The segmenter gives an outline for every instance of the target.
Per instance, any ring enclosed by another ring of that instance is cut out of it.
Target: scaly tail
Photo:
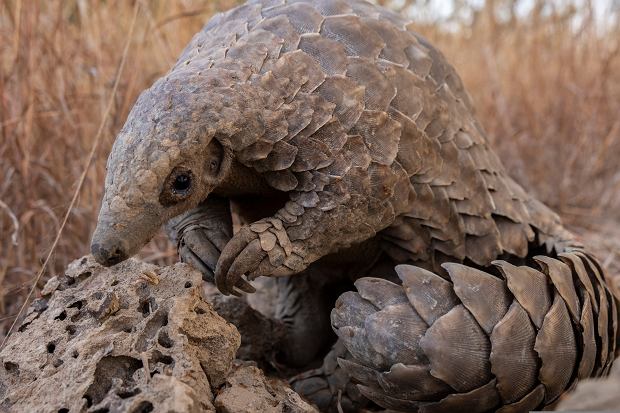
[[[357,292],[348,292],[340,296],[331,316],[334,329],[352,356],[349,360],[339,360],[341,366],[359,383],[358,387],[365,396],[385,408],[404,411],[437,412],[461,411],[478,412],[490,411],[517,412],[539,409],[553,402],[580,379],[607,374],[614,356],[618,318],[615,299],[605,284],[601,268],[593,257],[579,248],[566,248],[555,258],[544,256],[533,257],[540,269],[529,266],[516,266],[504,261],[495,261],[487,272],[453,262],[442,265],[449,275],[449,280],[416,266],[400,265],[396,267],[402,286],[377,278],[362,278],[356,282]]]

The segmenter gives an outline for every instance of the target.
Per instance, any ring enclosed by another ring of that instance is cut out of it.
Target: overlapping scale
[[[441,266],[447,270],[454,285],[454,291],[464,305],[471,313],[483,329],[487,334],[491,333],[494,327],[502,318],[508,309],[511,301],[511,298],[504,282],[496,277],[480,270],[460,264],[452,263],[446,263]],[[487,297],[482,301],[480,297]]]
[[[449,395],[438,402],[421,405],[419,411],[421,413],[449,413],[457,411],[476,413],[480,413],[487,412],[499,406],[501,402],[496,387],[496,381],[492,380],[485,385],[465,393],[456,393]]]
[[[534,348],[536,336],[536,331],[523,307],[517,301],[513,301],[507,313],[494,327],[490,337],[492,350],[490,355],[491,369],[497,380],[497,387],[504,403],[508,404],[516,402],[532,390],[537,383],[538,369],[538,358]]]
[[[590,297],[588,294],[585,298],[580,319],[580,324],[582,328],[582,346],[581,357],[578,369],[578,378],[582,379],[590,377],[594,369],[596,362],[597,348],[595,332],[594,316]]]
[[[551,305],[552,299],[547,277],[541,272],[529,267],[518,267],[505,261],[495,261],[492,263],[498,267],[506,279],[508,287],[511,292],[527,312],[537,328],[541,327],[544,318]]]
[[[545,274],[549,276],[555,287],[565,302],[574,320],[578,320],[580,317],[579,302],[575,289],[575,287],[571,270],[569,266],[563,262],[553,258],[544,256],[535,256],[534,258],[541,266]]]
[[[432,325],[438,318],[445,314],[459,302],[453,291],[451,283],[437,275],[427,270],[418,267],[407,265],[400,265],[395,268],[398,275],[402,281],[404,289],[411,304],[428,325]]]
[[[489,339],[468,310],[462,305],[457,305],[446,314],[439,318],[429,328],[420,341],[420,346],[429,359],[431,367],[431,374],[445,382],[458,391],[463,392],[471,391],[489,381],[491,377],[489,357],[491,345]]]
[[[542,404],[545,396],[545,389],[544,385],[540,384],[520,400],[514,403],[504,405],[495,412],[498,413],[517,413],[528,412],[535,409]]]
[[[495,411],[509,413],[539,409],[554,401],[578,379],[602,373],[608,364],[597,349],[597,335],[602,345],[610,345],[605,335],[614,324],[605,316],[608,312],[607,291],[594,272],[593,263],[583,258],[588,277],[596,288],[596,297],[602,312],[595,312],[588,292],[576,272],[572,259],[581,261],[582,257],[568,254],[563,257],[572,265],[566,265],[556,258],[538,258],[543,264],[543,272],[524,266],[515,266],[506,262],[495,262],[506,281],[484,271],[459,264],[444,264],[449,280],[416,266],[400,265],[395,269],[402,281],[402,286],[372,278],[357,280],[360,293],[346,293],[331,317],[342,325],[349,301],[355,309],[365,309],[365,334],[359,329],[341,329],[333,322],[335,330],[354,356],[352,360],[340,360],[341,367],[359,382],[362,394],[384,407],[400,411],[440,412],[447,411]],[[577,298],[578,320],[573,317],[566,301]],[[561,284],[569,281],[568,276],[549,273],[568,270],[573,281],[572,290]],[[525,283],[529,280],[541,290],[535,291]],[[357,326],[362,321],[360,317],[349,317]],[[362,343],[374,351],[362,350]]]
[[[423,400],[438,399],[450,393],[452,389],[447,384],[431,375],[429,366],[425,365],[404,365],[401,363],[396,363],[386,372],[378,373],[376,377],[382,389],[386,392],[404,398],[418,400]]]
[[[420,347],[420,340],[427,330],[428,326],[408,303],[390,305],[367,317],[364,326],[368,342],[376,352],[384,356],[389,364],[400,363],[411,365],[424,362],[426,356]]]
[[[545,402],[549,403],[555,400],[567,387],[570,382],[574,372],[577,350],[575,337],[569,314],[565,303],[558,293],[549,311],[546,315],[537,336],[534,348],[541,360],[539,378],[546,388]]]

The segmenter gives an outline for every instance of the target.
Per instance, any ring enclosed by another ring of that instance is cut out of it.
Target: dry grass
[[[525,187],[535,192],[538,197],[560,212],[571,222],[611,213],[615,218],[620,217],[616,208],[620,206],[620,169],[618,163],[620,152],[620,40],[619,15],[615,16],[615,28],[605,33],[589,18],[594,12],[588,8],[559,10],[547,17],[544,9],[536,9],[528,19],[499,22],[489,6],[476,15],[472,27],[455,35],[442,33],[432,28],[422,29],[444,52],[457,68],[474,99],[479,116],[506,165]],[[575,22],[577,15],[585,18],[580,25]]]
[[[133,8],[132,2],[119,0],[106,2],[70,1],[38,2],[6,1],[0,4],[0,191],[0,314],[6,318],[16,313],[51,244],[83,168],[110,94],[131,20]],[[179,52],[215,10],[229,8],[238,2],[230,0],[214,1],[143,2],[122,81],[95,160],[48,270],[48,274],[59,273],[73,259],[87,253],[90,235],[94,229],[105,170],[105,161],[115,135],[120,128],[138,94],[170,68]],[[172,259],[173,252],[165,239],[161,237],[144,249],[143,256],[150,261],[162,262]],[[16,244],[10,239],[17,225]]]
[[[476,103],[480,117],[510,170],[520,181],[574,224],[594,225],[602,218],[617,220],[620,203],[620,173],[617,166],[620,153],[620,29],[601,33],[593,19],[586,18],[576,27],[570,10],[546,14],[541,10],[525,18],[499,21],[490,2],[474,19],[474,24],[455,33],[421,25],[419,29],[441,48],[459,70]],[[40,2],[5,0],[0,3],[0,319],[3,329],[16,311],[51,244],[85,162],[111,90],[130,23],[133,3],[122,0],[101,2],[77,0]],[[106,155],[137,95],[171,66],[180,50],[216,9],[226,9],[238,1],[181,0],[173,1],[143,1],[126,68],[98,153],[47,273],[58,273],[73,259],[87,253],[101,195]],[[150,261],[165,262],[174,259],[174,252],[161,236],[146,247],[142,256]],[[571,11],[588,17],[589,8]]]

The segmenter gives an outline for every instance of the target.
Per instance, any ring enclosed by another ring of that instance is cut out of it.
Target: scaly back
[[[562,232],[557,216],[530,196],[507,175],[475,117],[473,107],[458,75],[442,54],[411,29],[408,21],[393,13],[362,1],[255,1],[213,18],[187,47],[173,71],[204,71],[225,73],[248,100],[247,107],[232,106],[234,110],[252,112],[257,120],[230,137],[231,147],[237,152],[238,160],[262,173],[273,187],[283,191],[296,191],[306,198],[312,198],[320,191],[332,192],[334,205],[345,196],[335,183],[340,179],[358,192],[383,202],[390,197],[393,214],[383,218],[386,227],[397,220],[386,232],[387,252],[397,258],[406,256],[415,261],[433,260],[433,250],[457,260],[469,259],[478,265],[486,265],[503,253],[525,257],[530,242],[544,243]]]

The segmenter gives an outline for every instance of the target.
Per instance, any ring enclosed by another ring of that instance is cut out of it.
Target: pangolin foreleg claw
[[[272,218],[268,218],[256,222],[248,226],[244,226],[239,232],[235,234],[223,250],[216,268],[215,277],[217,287],[224,294],[236,294],[235,288],[250,293],[256,290],[242,277],[246,275],[250,280],[262,275],[269,276],[284,276],[293,274],[298,267],[293,269],[285,264],[293,259],[292,245],[280,221]]]
[[[247,227],[244,227],[234,236],[224,249],[217,266],[215,275],[216,279],[216,284],[220,291],[225,294],[235,294],[235,287],[247,292],[253,292],[256,290],[241,277],[255,268],[264,257],[265,254],[260,247],[259,241]]]
[[[203,275],[203,281],[214,282],[214,274],[217,262],[223,249],[231,238],[232,226],[228,200],[212,197],[197,207],[170,221],[167,226],[167,232],[172,241],[176,243],[179,256],[182,262],[189,264],[200,271]]]

